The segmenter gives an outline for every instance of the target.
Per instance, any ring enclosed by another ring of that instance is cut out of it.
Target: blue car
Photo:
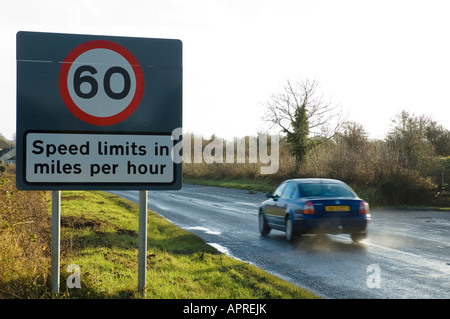
[[[294,240],[298,235],[316,233],[341,234],[349,234],[354,242],[359,242],[367,237],[367,228],[370,217],[369,204],[360,198],[348,185],[341,181],[330,179],[312,179],[295,179],[287,180],[281,183],[274,193],[267,193],[266,196],[270,198],[262,203],[259,210],[259,230],[262,235],[267,235],[273,229],[284,231],[288,241]]]

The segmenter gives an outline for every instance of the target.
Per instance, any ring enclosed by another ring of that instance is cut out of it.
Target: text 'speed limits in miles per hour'
[[[171,135],[97,134],[87,134],[31,132],[26,135],[26,148],[27,160],[25,164],[25,176],[27,183],[75,183],[79,184],[100,183],[117,183],[121,184],[134,183],[148,184],[152,183],[171,184],[175,177],[175,165],[172,159],[172,151],[174,144]]]

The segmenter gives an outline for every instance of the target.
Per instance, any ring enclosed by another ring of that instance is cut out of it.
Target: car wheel
[[[259,230],[262,236],[263,235],[267,235],[269,234],[271,229],[267,224],[267,222],[263,213],[263,212],[260,211],[259,216]]]
[[[358,243],[365,239],[366,239],[367,235],[367,233],[365,232],[363,233],[353,233],[350,235],[353,242]]]
[[[295,235],[292,221],[290,217],[288,216],[285,221],[285,236],[287,241],[291,242],[295,239]]]

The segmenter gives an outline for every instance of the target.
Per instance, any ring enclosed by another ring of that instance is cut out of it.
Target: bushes
[[[35,192],[17,191],[15,184],[15,176],[10,174],[0,174],[0,292],[0,298],[32,297],[37,298],[41,297],[46,291],[48,269],[50,265],[50,218],[45,203],[44,192]]]
[[[415,171],[410,171],[402,168],[401,171],[393,174],[387,180],[380,184],[379,195],[378,200],[380,204],[390,205],[391,204],[431,204],[436,186],[429,178],[425,178]]]
[[[302,168],[300,174],[304,177],[323,177],[339,179],[351,185],[359,195],[374,204],[382,205],[425,204],[431,204],[437,183],[437,178],[443,166],[432,156],[422,160],[428,164],[423,172],[403,166],[401,162],[402,154],[383,141],[369,141],[354,148],[341,141],[331,141],[317,148],[310,154]]]
[[[358,194],[373,204],[388,205],[401,205],[432,204],[438,185],[446,184],[450,178],[450,132],[424,115],[418,116],[402,110],[392,121],[393,127],[384,140],[369,140],[363,126],[354,122],[347,122],[342,126],[342,130],[329,139],[318,136],[308,137],[308,152],[296,159],[292,154],[294,139],[293,135],[289,136],[289,144],[286,138],[280,140],[279,149],[279,170],[273,175],[260,175],[260,168],[263,164],[249,161],[247,156],[245,163],[203,163],[189,163],[183,162],[184,176],[193,178],[216,179],[242,179],[263,181],[275,186],[284,179],[303,177],[333,178],[341,180],[352,186]],[[205,148],[205,143],[211,142],[212,139],[198,143],[200,152]],[[298,142],[301,147],[306,145],[303,140]],[[244,140],[248,143],[251,139],[247,136]],[[275,107],[272,111],[278,111]]]
[[[310,177],[339,179],[349,184],[360,196],[374,205],[404,205],[431,204],[437,186],[441,179],[442,172],[448,174],[450,170],[450,158],[441,160],[432,153],[421,153],[415,162],[415,166],[407,167],[402,151],[386,141],[371,141],[366,138],[359,138],[355,136],[342,134],[331,140],[320,141],[315,148],[308,153],[302,164],[298,166],[294,157],[291,153],[286,140],[282,139],[279,145],[279,168],[276,174],[268,175],[260,175],[261,163],[249,163],[248,159],[243,163],[187,163],[183,162],[183,176],[192,179],[227,180],[246,180],[265,183],[274,187],[284,180],[292,178],[306,178]],[[446,171],[444,164],[448,166]]]

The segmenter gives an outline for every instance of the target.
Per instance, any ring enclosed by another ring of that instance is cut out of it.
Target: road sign
[[[110,125],[123,121],[135,111],[141,101],[144,89],[144,78],[140,64],[129,50],[114,42],[102,40],[93,40],[82,44],[73,49],[63,62],[59,75],[59,88],[63,101],[72,113],[85,122],[96,125]]]
[[[18,32],[17,38],[17,188],[30,190],[101,189],[123,189],[132,190],[181,189],[181,162],[173,160],[182,136],[173,133],[182,131],[182,44],[179,40],[118,37],[29,32]]]

